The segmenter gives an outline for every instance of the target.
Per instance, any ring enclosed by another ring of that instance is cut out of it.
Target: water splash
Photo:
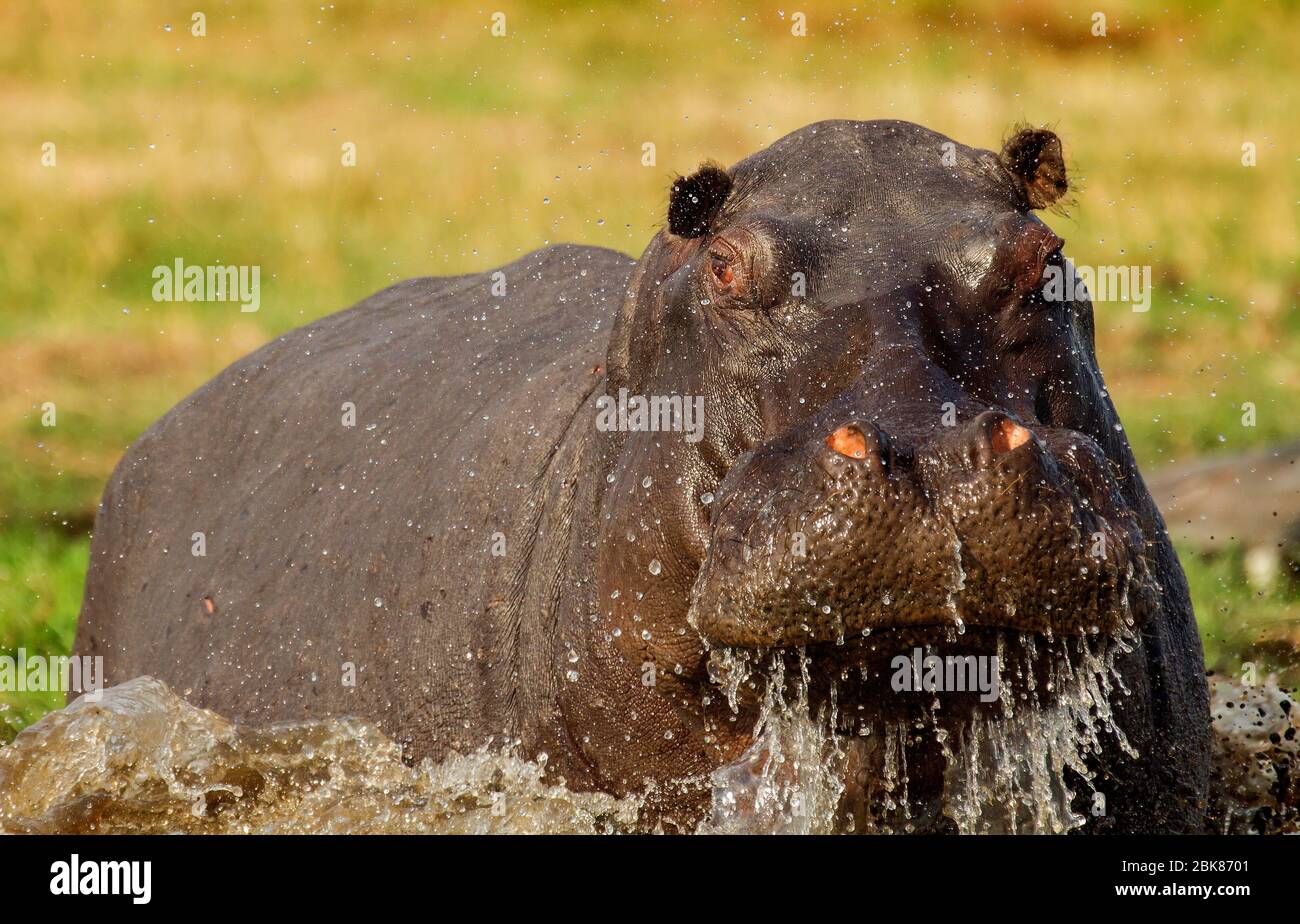
[[[97,704],[82,698],[23,731],[10,746],[0,750],[0,832],[68,833],[611,833],[635,828],[639,802],[596,793],[579,793],[543,780],[545,762],[522,760],[507,748],[485,749],[411,767],[402,762],[400,747],[372,725],[346,718],[258,726],[242,726],[185,703],[160,682],[144,676],[107,690]]]
[[[28,728],[0,752],[0,832],[387,833],[616,833],[638,830],[641,800],[573,791],[546,775],[546,759],[524,760],[506,742],[412,767],[402,762],[400,747],[371,724],[344,718],[259,726],[241,725],[189,705],[156,680],[142,677],[106,691],[98,704],[81,699]],[[836,692],[814,704],[810,679],[817,667],[811,655],[714,651],[718,680],[730,702],[759,696],[753,743],[741,759],[698,782],[712,787],[714,810],[699,832],[785,833],[894,832],[940,828],[971,833],[1070,830],[1083,822],[1069,779],[1087,795],[1089,758],[1105,741],[1127,747],[1109,708],[1113,697],[1124,693],[1111,653],[1078,643],[1039,685],[1030,671],[997,709],[954,722],[935,706],[921,719],[874,722],[845,735]],[[1245,689],[1221,678],[1214,680],[1215,780],[1211,817],[1215,831],[1294,831],[1300,817],[1300,785],[1296,784],[1298,709],[1271,683]],[[940,757],[942,798],[928,806],[921,797],[917,754]],[[1011,636],[999,647],[1041,657],[1041,641]]]
[[[799,834],[834,833],[845,782],[847,754],[841,736],[827,732],[837,724],[834,699],[814,714],[809,699],[809,657],[799,652],[797,677],[786,678],[786,660],[779,654],[772,655],[766,667],[763,699],[752,745],[739,760],[712,773],[713,807],[711,818],[702,825],[699,833],[766,833]],[[752,665],[745,654],[742,682],[752,676]],[[734,671],[726,679],[732,683],[742,672]],[[734,686],[727,694],[730,702],[735,702]]]
[[[1022,664],[1048,659],[1045,681],[1039,684],[1033,671],[1025,671],[1017,688],[1007,683],[998,708],[977,710],[961,720],[945,716],[936,700],[925,719],[878,720],[859,725],[857,736],[845,735],[838,725],[838,686],[832,681],[829,704],[815,711],[809,706],[810,657],[801,650],[793,678],[779,652],[760,667],[753,652],[714,651],[715,677],[734,707],[744,686],[764,691],[752,745],[740,760],[713,773],[713,816],[708,830],[786,833],[826,833],[849,830],[889,833],[941,828],[966,833],[1062,833],[1081,826],[1086,818],[1072,808],[1077,794],[1067,783],[1073,778],[1092,790],[1090,762],[1108,740],[1131,757],[1137,755],[1113,717],[1111,696],[1126,694],[1115,661],[1133,649],[1125,640],[1067,639],[1049,643],[1045,654],[1033,636],[1008,633],[998,639],[999,662],[1006,664],[1007,645],[1017,646]],[[934,755],[942,761],[941,793],[927,805],[915,787],[909,767]]]
[[[1281,690],[1272,678],[1248,685],[1220,675],[1210,677],[1213,763],[1207,829],[1222,834],[1300,832],[1300,710],[1292,694]]]

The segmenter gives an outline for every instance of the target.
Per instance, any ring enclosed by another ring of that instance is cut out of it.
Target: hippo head
[[[810,125],[727,170],[709,164],[672,185],[667,226],[649,245],[633,274],[608,356],[610,394],[693,397],[704,415],[698,433],[628,432],[610,478],[615,493],[643,494],[643,503],[607,515],[617,526],[604,552],[608,572],[661,575],[657,582],[635,580],[638,622],[678,606],[708,649],[849,648],[872,636],[922,639],[1007,631],[1044,638],[1123,636],[1143,619],[1154,592],[1144,554],[1147,544],[1164,541],[1096,363],[1091,304],[1081,285],[1063,287],[1074,299],[1052,298],[1044,286],[1050,274],[1073,275],[1062,241],[1033,211],[1059,203],[1068,189],[1061,144],[1050,130],[1022,129],[997,152],[969,148],[909,122],[833,122]]]

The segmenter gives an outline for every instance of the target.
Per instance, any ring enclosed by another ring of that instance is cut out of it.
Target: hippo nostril
[[[826,444],[834,451],[844,456],[859,460],[866,459],[868,446],[866,437],[862,430],[855,425],[849,424],[837,428],[826,440]]]
[[[1031,434],[1029,430],[1007,418],[1002,418],[991,427],[990,440],[993,451],[1000,454],[1012,451],[1029,441]]]

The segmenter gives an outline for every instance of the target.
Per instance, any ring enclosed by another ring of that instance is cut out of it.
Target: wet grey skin
[[[146,431],[113,472],[98,516],[75,653],[102,656],[110,683],[150,673],[202,706],[251,723],[350,713],[379,722],[412,761],[491,744],[546,758],[551,779],[617,794],[650,791],[646,822],[689,831],[708,810],[708,776],[750,746],[756,705],[743,695],[736,715],[709,677],[710,659],[724,649],[804,652],[814,684],[833,685],[845,663],[906,653],[916,641],[956,655],[1016,633],[1039,640],[1040,661],[1068,638],[1127,639],[1114,662],[1127,690],[1112,706],[1136,756],[1112,745],[1089,761],[1109,811],[1087,823],[1097,831],[1182,831],[1199,826],[1209,760],[1204,662],[1183,574],[1137,468],[1097,365],[1089,301],[1049,301],[1041,290],[1049,266],[1070,272],[1061,241],[1033,211],[1061,204],[1069,186],[1059,140],[1050,130],[1020,129],[997,152],[967,147],[912,123],[830,121],[807,126],[728,169],[708,165],[672,185],[667,223],[637,260],[597,247],[551,246],[503,267],[505,295],[494,294],[492,273],[410,280],[276,340],[219,374]],[[703,397],[703,434],[597,428],[598,398],[628,395]],[[901,703],[883,683],[861,683],[840,705],[887,718]],[[943,799],[933,748],[919,748],[912,765],[916,799]],[[193,533],[205,533],[206,556],[191,554]],[[342,425],[344,402],[356,405],[356,427]]]

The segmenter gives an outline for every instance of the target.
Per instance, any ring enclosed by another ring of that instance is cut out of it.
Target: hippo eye
[[[709,301],[718,308],[736,308],[753,307],[754,270],[751,253],[739,246],[737,242],[718,235],[709,244],[703,255],[703,261],[696,271],[702,276],[700,284],[707,289]],[[742,242],[749,243],[751,236],[746,233],[735,232]]]
[[[735,280],[735,274],[730,261],[726,256],[715,253],[710,253],[710,270],[717,285],[721,288],[729,288]]]

